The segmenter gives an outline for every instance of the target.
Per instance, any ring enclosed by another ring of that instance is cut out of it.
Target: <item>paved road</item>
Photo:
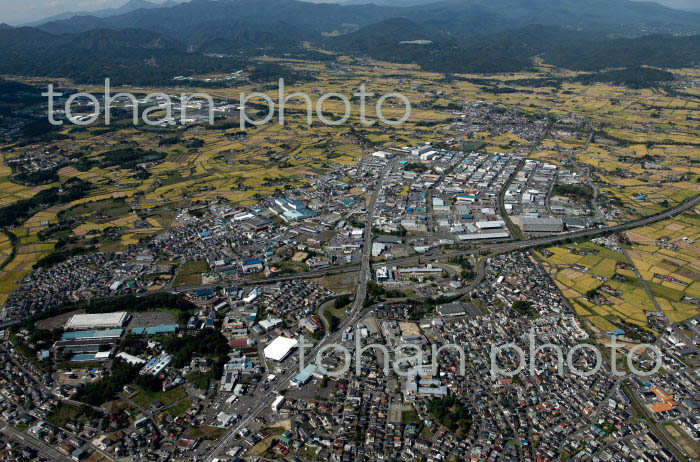
[[[700,194],[694,198],[662,213],[618,225],[598,229],[586,230],[545,238],[494,245],[486,248],[492,253],[497,253],[527,249],[543,245],[551,245],[571,239],[591,238],[612,232],[620,232],[657,222],[679,214],[691,209],[700,204]],[[337,332],[327,336],[307,353],[307,357],[314,357],[318,350],[327,345],[335,343],[344,329],[352,325],[360,319],[366,310],[361,309],[366,293],[366,284],[369,270],[368,247],[371,252],[371,237],[365,234],[365,243],[370,243],[363,251],[363,256],[360,285],[349,316],[341,324]],[[226,448],[236,434],[267,407],[271,405],[276,393],[287,387],[290,380],[298,372],[294,368],[286,374],[271,388],[269,396],[260,400],[258,404],[251,409],[246,417],[235,427],[228,432],[206,460],[211,462],[221,450]],[[484,249],[461,251],[444,254],[440,257],[467,255],[483,251]],[[410,257],[405,259],[399,259],[384,264],[394,264],[405,261],[410,261],[420,257]],[[368,221],[371,227],[371,215],[376,202],[374,197],[368,213]],[[373,197],[377,195],[380,184]]]
[[[364,239],[359,276],[359,282],[354,301],[349,312],[353,313],[361,309],[366,297],[367,284],[371,276],[372,227],[373,219],[376,210],[377,200],[382,188],[385,179],[395,163],[389,161],[382,171],[376,183],[367,212],[367,214],[364,231]]]
[[[552,236],[529,240],[520,240],[482,246],[476,249],[448,252],[433,256],[436,258],[445,258],[487,253],[497,254],[518,250],[524,250],[545,245],[554,245],[566,242],[571,239],[590,239],[608,234],[621,232],[655,223],[678,215],[700,205],[700,195],[658,214],[627,222],[617,225],[559,234]],[[262,279],[241,279],[238,284],[245,285],[261,285],[294,280],[319,278],[331,274],[338,274],[358,271],[358,263],[306,272],[293,275],[273,277]],[[426,255],[417,255],[375,264],[377,266],[397,265],[416,262],[420,259],[426,260]],[[182,287],[177,291],[189,291],[209,287],[215,287],[214,284]],[[365,234],[365,246],[363,253],[371,252],[371,238]],[[1,329],[20,323],[20,319],[0,324]],[[369,262],[363,259],[362,264],[365,276],[369,275]],[[169,292],[167,289],[161,292]]]
[[[299,372],[295,364],[289,372],[279,377],[275,384],[270,387],[265,397],[261,397],[257,404],[247,412],[247,415],[226,433],[215,447],[211,454],[206,458],[206,462],[212,462],[214,458],[221,455],[220,452],[225,451],[241,429],[245,427],[261,413],[265,410],[270,407],[272,403],[280,391],[288,388],[290,380]],[[312,348],[304,353],[306,358],[314,358],[319,350],[327,345],[338,343],[341,335],[344,330],[349,327],[356,324],[365,314],[371,308],[365,308],[356,311],[347,317],[341,322],[337,331],[325,337]],[[305,366],[311,361],[307,360]]]
[[[0,429],[0,432],[14,439],[19,441],[28,446],[32,446],[37,449],[40,454],[45,458],[52,461],[69,461],[73,459],[59,452],[51,446],[47,445],[42,441],[9,425],[7,425]]]
[[[565,242],[572,239],[589,239],[612,233],[617,233],[644,226],[673,217],[700,205],[700,194],[694,198],[675,207],[658,214],[617,225],[571,232],[548,237],[544,237],[536,239],[494,244],[470,250],[447,252],[435,256],[435,258],[455,257],[465,255],[484,253],[495,254],[518,250],[523,250],[543,246],[553,245]],[[425,259],[425,256],[413,256],[394,260],[378,264],[380,266],[397,264],[416,260],[420,258]]]
[[[367,284],[370,274],[371,245],[372,235],[371,228],[379,194],[384,180],[394,164],[389,162],[385,167],[376,183],[367,213],[364,232],[364,244],[359,279],[359,283],[355,299],[348,312],[348,316],[341,322],[337,331],[327,335],[308,352],[305,352],[306,357],[314,358],[318,351],[327,345],[337,343],[342,333],[347,327],[352,326],[363,316],[366,310],[362,308],[366,297]],[[230,429],[205,461],[210,462],[221,452],[226,450],[230,442],[236,438],[237,433],[262,412],[271,405],[278,393],[282,390],[287,388],[291,379],[299,373],[295,366],[291,370],[279,378],[273,386],[269,389],[267,397],[260,399],[258,402],[236,426]],[[306,364],[299,364],[300,369]]]
[[[504,186],[502,187],[498,197],[498,206],[501,215],[511,235],[519,239],[525,239],[526,237],[522,232],[512,221],[505,208],[505,196],[508,189],[511,185],[519,172],[524,168],[527,158],[529,158],[543,139],[547,137],[549,134],[553,125],[553,121],[550,121],[545,127],[542,133],[533,140],[531,144],[528,152],[524,159],[519,164]]]
[[[558,234],[551,236],[528,240],[519,240],[501,243],[485,245],[476,249],[448,252],[433,256],[436,258],[444,258],[486,253],[492,253],[497,254],[517,250],[524,250],[545,245],[554,245],[566,242],[571,239],[590,239],[608,234],[621,232],[655,223],[678,215],[700,205],[700,194],[694,198],[658,214],[627,222],[617,225]],[[359,264],[355,263],[317,271],[311,271],[287,276],[283,276],[260,279],[241,279],[239,283],[245,285],[261,285],[293,280],[319,278],[329,274],[337,274],[357,271]],[[375,264],[375,266],[382,266],[414,263],[419,259],[427,259],[426,255],[417,255]],[[214,285],[187,286],[179,289],[181,291],[193,290],[205,287],[214,287]],[[371,251],[371,239],[370,244],[365,246],[364,252]],[[0,328],[15,323],[0,324]],[[370,272],[365,267],[366,275]]]

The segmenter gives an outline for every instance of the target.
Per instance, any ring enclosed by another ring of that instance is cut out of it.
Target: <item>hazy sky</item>
[[[0,0],[0,23],[4,22],[13,25],[19,24],[48,17],[68,11],[93,11],[102,9],[120,7],[129,0]],[[154,3],[163,3],[164,0],[148,0]]]
[[[92,11],[101,9],[118,7],[125,4],[128,0],[0,0],[0,23],[5,22],[14,25],[41,19],[68,11]],[[700,8],[700,0],[657,0],[658,3],[677,8]],[[164,0],[149,0],[156,3],[163,3]],[[320,1],[335,1],[333,0],[316,0]],[[369,4],[372,0],[367,0]]]

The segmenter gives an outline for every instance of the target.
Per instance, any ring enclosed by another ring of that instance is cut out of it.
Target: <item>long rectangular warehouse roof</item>
[[[64,332],[62,335],[62,340],[91,339],[103,339],[116,338],[121,337],[125,329],[117,328],[118,329],[94,330],[85,331],[69,332]]]
[[[497,232],[493,233],[473,234],[463,234],[458,236],[459,239],[463,241],[470,240],[497,239],[506,238],[510,237],[509,233],[505,232]]]
[[[71,316],[65,325],[65,329],[82,329],[120,327],[124,326],[129,316],[127,312],[114,312],[112,313],[80,314],[78,314]]]

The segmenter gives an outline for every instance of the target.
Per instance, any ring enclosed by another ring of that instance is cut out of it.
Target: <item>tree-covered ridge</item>
[[[349,53],[368,55],[376,59],[404,63],[415,63],[427,70],[448,73],[497,73],[522,71],[532,67],[532,57],[539,56],[547,63],[574,70],[597,70],[615,67],[630,67],[628,73],[643,72],[642,80],[646,82],[666,80],[665,76],[643,70],[642,65],[672,68],[688,67],[700,62],[700,36],[676,37],[663,35],[647,36],[631,39],[600,39],[597,35],[538,25],[532,25],[508,32],[476,37],[458,38],[436,30],[422,29],[410,21],[401,19],[368,26],[353,33],[327,39],[329,48]],[[623,84],[637,80],[633,78],[612,74],[610,82]]]
[[[167,8],[147,9],[107,18],[84,16],[44,24],[39,28],[0,28],[0,45],[4,59],[0,61],[0,74],[58,77],[67,77],[79,83],[96,83],[111,77],[113,84],[142,84],[174,85],[173,77],[215,73],[231,73],[245,68],[252,73],[252,81],[263,82],[282,76],[288,81],[310,78],[295,71],[251,65],[251,58],[263,55],[324,61],[336,59],[339,54],[361,55],[392,62],[418,64],[425,70],[446,73],[496,73],[524,71],[532,67],[533,57],[539,57],[546,63],[568,69],[590,71],[621,67],[636,69],[646,65],[661,68],[686,68],[700,63],[700,34],[700,19],[700,15],[663,8],[658,5],[618,0],[557,1],[542,0],[448,1],[409,7],[393,7],[317,4],[287,0],[239,0],[217,1],[201,0]],[[647,85],[649,79],[644,76],[642,84],[635,77],[623,79],[631,85]],[[336,53],[321,53],[307,43]],[[229,85],[225,82],[214,82],[210,85]]]
[[[0,62],[0,74],[58,77],[67,77],[79,83],[92,83],[103,82],[105,78],[110,78],[113,84],[172,84],[174,76],[214,72],[230,72],[244,66],[247,61],[239,57],[212,57],[197,53],[189,53],[185,45],[168,36],[144,30],[93,30],[79,34],[54,35],[31,28],[0,29],[0,46],[3,50],[3,58]]]

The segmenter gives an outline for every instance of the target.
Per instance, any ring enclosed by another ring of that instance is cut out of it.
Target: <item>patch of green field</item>
[[[674,301],[680,301],[684,296],[683,292],[677,290],[653,283],[649,283],[649,286],[654,295],[668,299]]]
[[[88,217],[97,223],[106,222],[119,217],[126,215],[130,212],[130,206],[128,201],[123,199],[108,199],[82,204],[65,211],[61,214],[61,218],[68,219],[76,217]]]
[[[419,423],[419,419],[418,414],[415,410],[409,410],[407,411],[403,411],[401,416],[401,420],[403,425],[408,425],[412,423]]]
[[[190,373],[186,377],[187,381],[201,390],[206,390],[208,389],[211,377],[209,373],[199,371],[195,371]]]
[[[177,276],[173,285],[176,287],[196,285],[200,285],[202,282],[201,274],[209,272],[209,264],[205,261],[189,261],[181,265],[177,272]]]
[[[187,436],[209,440],[216,440],[223,437],[227,430],[224,428],[208,426],[201,426],[197,427],[189,427],[186,433]]]
[[[153,392],[140,389],[138,394],[131,398],[131,400],[143,409],[150,407],[155,400],[160,401],[165,407],[181,399],[185,398],[187,394],[183,387],[179,386],[167,391]]]
[[[192,404],[192,399],[186,399],[168,408],[167,412],[177,417],[182,415],[189,409]]]

